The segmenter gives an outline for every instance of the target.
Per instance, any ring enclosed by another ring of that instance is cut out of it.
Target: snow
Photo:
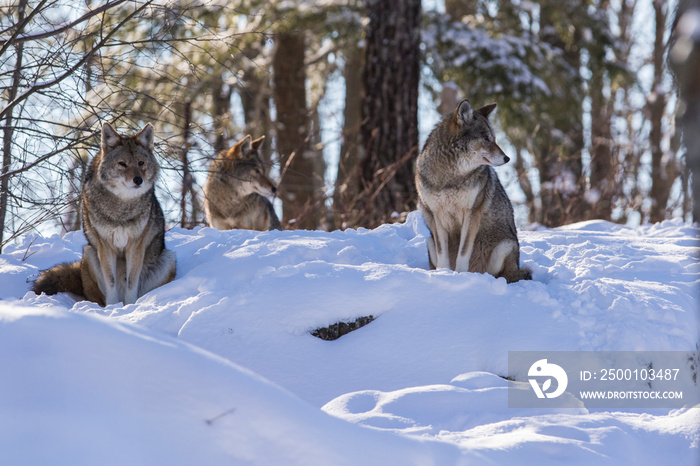
[[[55,307],[27,308],[6,305],[0,312],[0,363],[3,379],[0,383],[0,464],[11,465],[63,464],[138,465],[297,464],[301,465],[352,464],[380,464],[390,458],[408,464],[418,458],[429,458],[435,461],[452,461],[458,453],[445,444],[414,442],[384,433],[377,434],[333,418],[309,406],[288,392],[244,368],[183,342],[109,319],[69,312]],[[352,438],[357,449],[347,449],[346,438]]]
[[[481,274],[429,271],[425,239],[430,234],[416,211],[402,224],[385,225],[373,230],[264,232],[172,229],[166,234],[166,245],[178,255],[177,279],[127,306],[100,307],[68,295],[37,296],[27,290],[34,274],[59,262],[79,259],[85,239],[80,232],[46,238],[27,237],[0,256],[0,464],[506,464],[697,464],[700,457],[700,408],[606,411],[583,408],[508,408],[507,390],[508,350],[545,351],[696,351],[700,340],[698,228],[676,220],[634,229],[597,220],[563,227],[520,232],[522,264],[532,267],[535,280],[507,285],[504,280]],[[372,314],[375,321],[334,341],[323,341],[310,335],[314,329]]]

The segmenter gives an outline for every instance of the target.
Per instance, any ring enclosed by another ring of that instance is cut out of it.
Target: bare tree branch
[[[34,40],[40,40],[60,34],[90,19],[95,16],[119,5],[128,0],[115,0],[114,2],[108,3],[98,8],[89,11],[79,18],[71,22],[57,28],[51,30],[33,34],[25,34],[19,35],[16,33],[22,29],[18,28],[11,38],[5,39],[0,38],[0,43],[4,44],[0,52],[0,56],[10,44]],[[40,9],[47,0],[42,0],[41,4],[36,7],[32,12],[32,14]],[[30,18],[24,21],[24,25],[28,24]]]
[[[10,171],[1,175],[0,179],[10,178],[19,174],[27,171],[56,155],[76,147],[85,143],[97,134],[99,133],[99,131],[95,131],[88,136],[75,140],[71,143],[41,156],[32,162],[25,165],[20,168]]]
[[[41,90],[54,86],[58,84],[73,74],[77,70],[83,66],[86,62],[108,43],[109,39],[124,26],[124,25],[154,1],[149,0],[142,5],[120,22],[89,51],[75,64],[58,77],[48,81],[32,86],[22,94],[11,101],[0,113],[0,118],[2,118],[8,113],[20,102],[26,99],[33,94]]]
[[[33,18],[37,14],[41,11],[43,6],[47,3],[48,0],[42,0],[39,5],[36,6],[29,15],[22,19],[18,25],[10,38],[6,40],[0,40],[3,45],[0,49],[0,57],[4,54],[10,46],[16,43],[16,40],[21,33],[24,28]]]

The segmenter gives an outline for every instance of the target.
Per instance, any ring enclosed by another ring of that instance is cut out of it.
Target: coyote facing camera
[[[101,150],[90,164],[81,195],[83,222],[83,228],[88,244],[84,246],[82,260],[72,263],[60,264],[41,273],[31,288],[37,293],[53,294],[66,291],[82,296],[103,306],[120,302],[127,304],[133,303],[145,293],[172,280],[175,276],[176,262],[175,254],[164,247],[165,224],[162,209],[155,195],[155,185],[159,172],[159,165],[153,153],[154,143],[154,131],[150,123],[135,135],[123,136],[117,132],[106,122],[102,127]]]
[[[497,277],[503,276],[509,282],[532,278],[531,269],[519,266],[519,246],[512,205],[493,167],[506,164],[510,160],[496,143],[493,129],[487,117],[497,106],[493,103],[475,110],[465,98],[457,107],[453,114],[442,118],[430,135],[416,163],[416,184],[419,197],[419,208],[431,233],[427,242],[431,268],[447,268],[460,272],[466,271],[491,274]]]
[[[236,229],[268,230],[281,229],[281,225],[270,201],[265,196],[276,193],[276,186],[268,177],[258,151],[264,140],[264,136],[254,140],[248,135],[228,150],[220,152],[212,163],[204,189],[206,218],[210,226],[221,230]]]

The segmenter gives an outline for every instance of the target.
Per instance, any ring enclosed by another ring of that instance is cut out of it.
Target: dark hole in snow
[[[355,321],[349,322],[340,322],[330,325],[330,326],[317,329],[311,332],[312,335],[323,340],[330,341],[335,340],[346,334],[358,329],[372,322],[375,318],[371,315],[357,318]]]

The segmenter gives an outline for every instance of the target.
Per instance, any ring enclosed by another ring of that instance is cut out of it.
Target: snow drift
[[[632,229],[596,220],[555,229],[521,232],[521,262],[533,268],[535,280],[511,285],[487,275],[428,270],[425,238],[429,234],[418,213],[412,213],[404,224],[384,225],[374,230],[264,232],[172,229],[166,236],[167,246],[178,254],[177,280],[142,297],[135,305],[102,307],[64,295],[38,297],[28,291],[27,278],[56,263],[79,258],[84,239],[79,232],[52,238],[26,238],[0,256],[0,369],[11,376],[0,380],[0,429],[13,454],[11,464],[34,464],[44,457],[32,444],[62,445],[72,440],[70,464],[89,463],[124,442],[132,446],[122,451],[131,463],[220,464],[232,459],[261,464],[383,464],[536,463],[609,464],[697,464],[700,447],[700,411],[696,408],[647,412],[593,412],[584,408],[539,410],[507,408],[506,382],[508,350],[594,350],[697,351],[700,331],[698,229],[676,220]],[[371,315],[375,321],[332,342],[311,336],[314,329]],[[0,462],[9,449],[0,444]],[[352,426],[327,414],[364,426]]]

